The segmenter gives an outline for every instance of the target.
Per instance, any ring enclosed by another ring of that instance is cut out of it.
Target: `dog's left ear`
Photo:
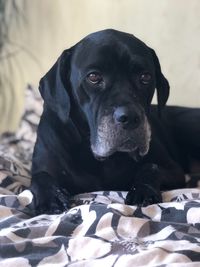
[[[53,66],[40,81],[39,88],[40,93],[44,101],[44,107],[53,111],[64,124],[67,120],[68,120],[70,108],[70,101],[69,96],[67,91],[69,86],[68,81],[67,83],[68,78],[70,65],[71,51],[70,49],[66,49],[61,55]]]
[[[161,114],[162,108],[164,107],[168,99],[169,95],[170,88],[169,84],[167,80],[164,76],[161,71],[161,67],[157,56],[154,50],[150,48],[154,63],[155,68],[156,82],[157,95],[158,111],[160,116]]]

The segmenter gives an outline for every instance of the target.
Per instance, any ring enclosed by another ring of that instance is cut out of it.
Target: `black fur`
[[[126,200],[126,204],[137,204],[146,205],[161,201],[160,190],[173,188],[184,187],[184,172],[189,172],[189,158],[194,157],[200,159],[200,109],[195,109],[179,107],[165,107],[169,94],[169,85],[161,70],[159,61],[154,51],[132,35],[114,30],[105,30],[87,36],[72,48],[65,50],[50,71],[41,79],[39,88],[44,101],[44,109],[38,129],[38,135],[33,157],[31,189],[34,195],[36,213],[59,213],[68,208],[68,202],[70,195],[85,192],[104,190],[124,190],[129,191]],[[97,73],[101,78],[99,82],[95,84],[88,78],[90,73]],[[150,104],[156,87],[157,92],[158,108]],[[150,81],[142,81],[144,74],[150,75]]]

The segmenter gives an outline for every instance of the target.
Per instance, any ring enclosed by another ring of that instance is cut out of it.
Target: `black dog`
[[[33,156],[32,177],[31,189],[34,196],[37,213],[57,213],[67,209],[70,195],[85,192],[104,190],[124,190],[129,191],[126,200],[126,204],[138,204],[145,205],[161,201],[160,189],[168,189],[184,186],[184,172],[188,171],[190,157],[200,158],[200,110],[180,107],[167,107],[163,110],[169,94],[169,85],[162,73],[158,59],[154,51],[137,38],[132,35],[114,30],[106,30],[90,34],[73,47],[64,51],[56,63],[41,80],[39,89],[44,100],[44,109],[38,129],[38,136]],[[151,102],[156,87],[157,93],[158,106],[152,106]]]

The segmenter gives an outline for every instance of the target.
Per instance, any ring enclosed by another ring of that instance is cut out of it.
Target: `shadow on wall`
[[[13,0],[0,0],[0,122],[0,132],[7,131],[13,131],[17,128],[23,106],[23,98],[17,96],[20,94],[19,87],[15,85],[18,81],[22,84],[19,86],[26,87],[23,83],[23,69],[18,59],[19,55],[26,50],[19,41],[14,39],[12,35],[12,28],[17,28],[19,31],[23,29],[25,22],[25,15],[23,9],[21,9],[25,7],[24,1],[22,0],[19,5],[19,1]]]
[[[27,6],[27,2],[24,0],[0,0],[0,122],[0,134],[6,131],[10,132],[14,132],[18,127],[24,107],[24,89],[28,86],[29,82],[34,84],[34,73],[42,72],[39,59],[40,55],[35,55],[37,54],[28,43],[31,39],[29,33],[29,22],[27,14],[31,6]],[[24,39],[30,40],[24,43]]]
[[[163,1],[157,0],[152,1],[140,0],[56,0],[43,0],[26,1],[24,0],[0,0],[0,18],[0,93],[0,114],[1,118],[0,132],[7,130],[13,131],[17,128],[21,113],[23,109],[24,91],[27,84],[32,84],[37,88],[38,82],[41,76],[50,68],[57,58],[65,48],[69,47],[91,32],[107,28],[113,28],[132,33],[154,48],[159,56],[163,72],[170,82],[171,87],[170,104],[175,104],[191,106],[200,106],[200,22],[199,17],[200,1],[174,0]]]

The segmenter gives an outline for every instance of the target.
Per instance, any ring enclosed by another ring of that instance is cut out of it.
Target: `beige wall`
[[[37,86],[39,78],[49,69],[64,48],[70,47],[80,39],[91,32],[107,28],[113,28],[132,33],[143,40],[149,45],[155,49],[160,59],[163,71],[171,84],[171,92],[169,103],[191,106],[200,106],[200,0],[135,0],[35,0],[33,1],[25,1],[25,7],[23,7],[25,18],[20,24],[13,27],[12,36],[13,40],[19,45],[26,49],[18,52],[12,60],[14,73],[13,80],[15,87],[15,97],[16,101],[13,100],[18,111],[14,113],[14,121],[16,121],[21,110],[25,84],[30,83]],[[21,4],[22,0],[16,1]]]

